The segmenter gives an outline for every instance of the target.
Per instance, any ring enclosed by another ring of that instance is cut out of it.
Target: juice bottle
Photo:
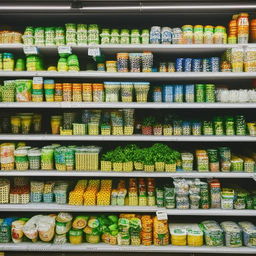
[[[248,43],[249,35],[249,22],[248,13],[240,13],[240,14],[237,20],[237,29],[238,43],[241,44],[246,44]]]
[[[250,23],[250,42],[252,43],[256,43],[256,19],[252,19]]]

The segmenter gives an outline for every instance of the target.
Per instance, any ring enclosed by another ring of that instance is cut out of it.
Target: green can
[[[218,149],[221,160],[228,161],[231,159],[231,151],[229,147],[219,147]]]
[[[206,91],[205,97],[205,101],[211,103],[215,102],[216,101],[215,96],[215,85],[213,84],[206,84],[205,87],[205,93]]]
[[[207,149],[208,156],[209,158],[209,162],[211,163],[215,163],[219,161],[218,156],[218,150],[216,149]]]
[[[227,117],[225,121],[225,128],[226,134],[227,136],[231,136],[235,135],[235,125],[234,118],[232,117]]]
[[[223,136],[224,135],[224,131],[223,120],[221,117],[215,117],[214,120],[214,131],[215,135],[219,136]]]
[[[246,135],[246,124],[244,116],[240,115],[237,115],[235,118],[236,134],[237,135],[243,136]]]
[[[195,85],[196,91],[196,102],[205,102],[205,85],[203,84],[197,84]]]
[[[204,121],[203,124],[203,134],[206,135],[214,135],[214,132],[213,125],[212,121]]]

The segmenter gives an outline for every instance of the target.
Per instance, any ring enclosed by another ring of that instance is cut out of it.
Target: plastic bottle
[[[237,20],[237,31],[238,43],[241,44],[247,44],[249,39],[249,22],[248,13],[240,13],[240,14]]]

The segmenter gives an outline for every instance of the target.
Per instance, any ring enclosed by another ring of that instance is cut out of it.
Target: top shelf
[[[219,53],[231,48],[238,47],[246,47],[250,46],[252,47],[256,47],[256,44],[190,44],[192,45],[186,44],[172,44],[168,45],[162,44],[130,44],[126,45],[120,44],[115,45],[93,45],[75,46],[71,46],[72,50],[76,53],[82,53],[86,52],[91,47],[96,47],[100,48],[101,52],[107,54],[115,53],[120,52],[132,52],[151,51],[155,53],[179,53],[177,52],[186,53]],[[0,51],[5,50],[9,50],[17,52],[23,52],[23,47],[26,45],[20,44],[0,44]],[[48,53],[52,54],[58,52],[58,46],[37,46],[39,52],[43,53]]]

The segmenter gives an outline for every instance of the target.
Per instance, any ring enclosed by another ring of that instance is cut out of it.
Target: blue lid
[[[133,82],[122,82],[119,84],[124,85],[133,85],[135,83]]]
[[[120,82],[104,82],[104,85],[120,85]]]
[[[134,82],[134,85],[150,85],[150,83],[148,82]]]
[[[54,84],[55,83],[53,79],[46,79],[45,81],[44,79],[44,84]]]

